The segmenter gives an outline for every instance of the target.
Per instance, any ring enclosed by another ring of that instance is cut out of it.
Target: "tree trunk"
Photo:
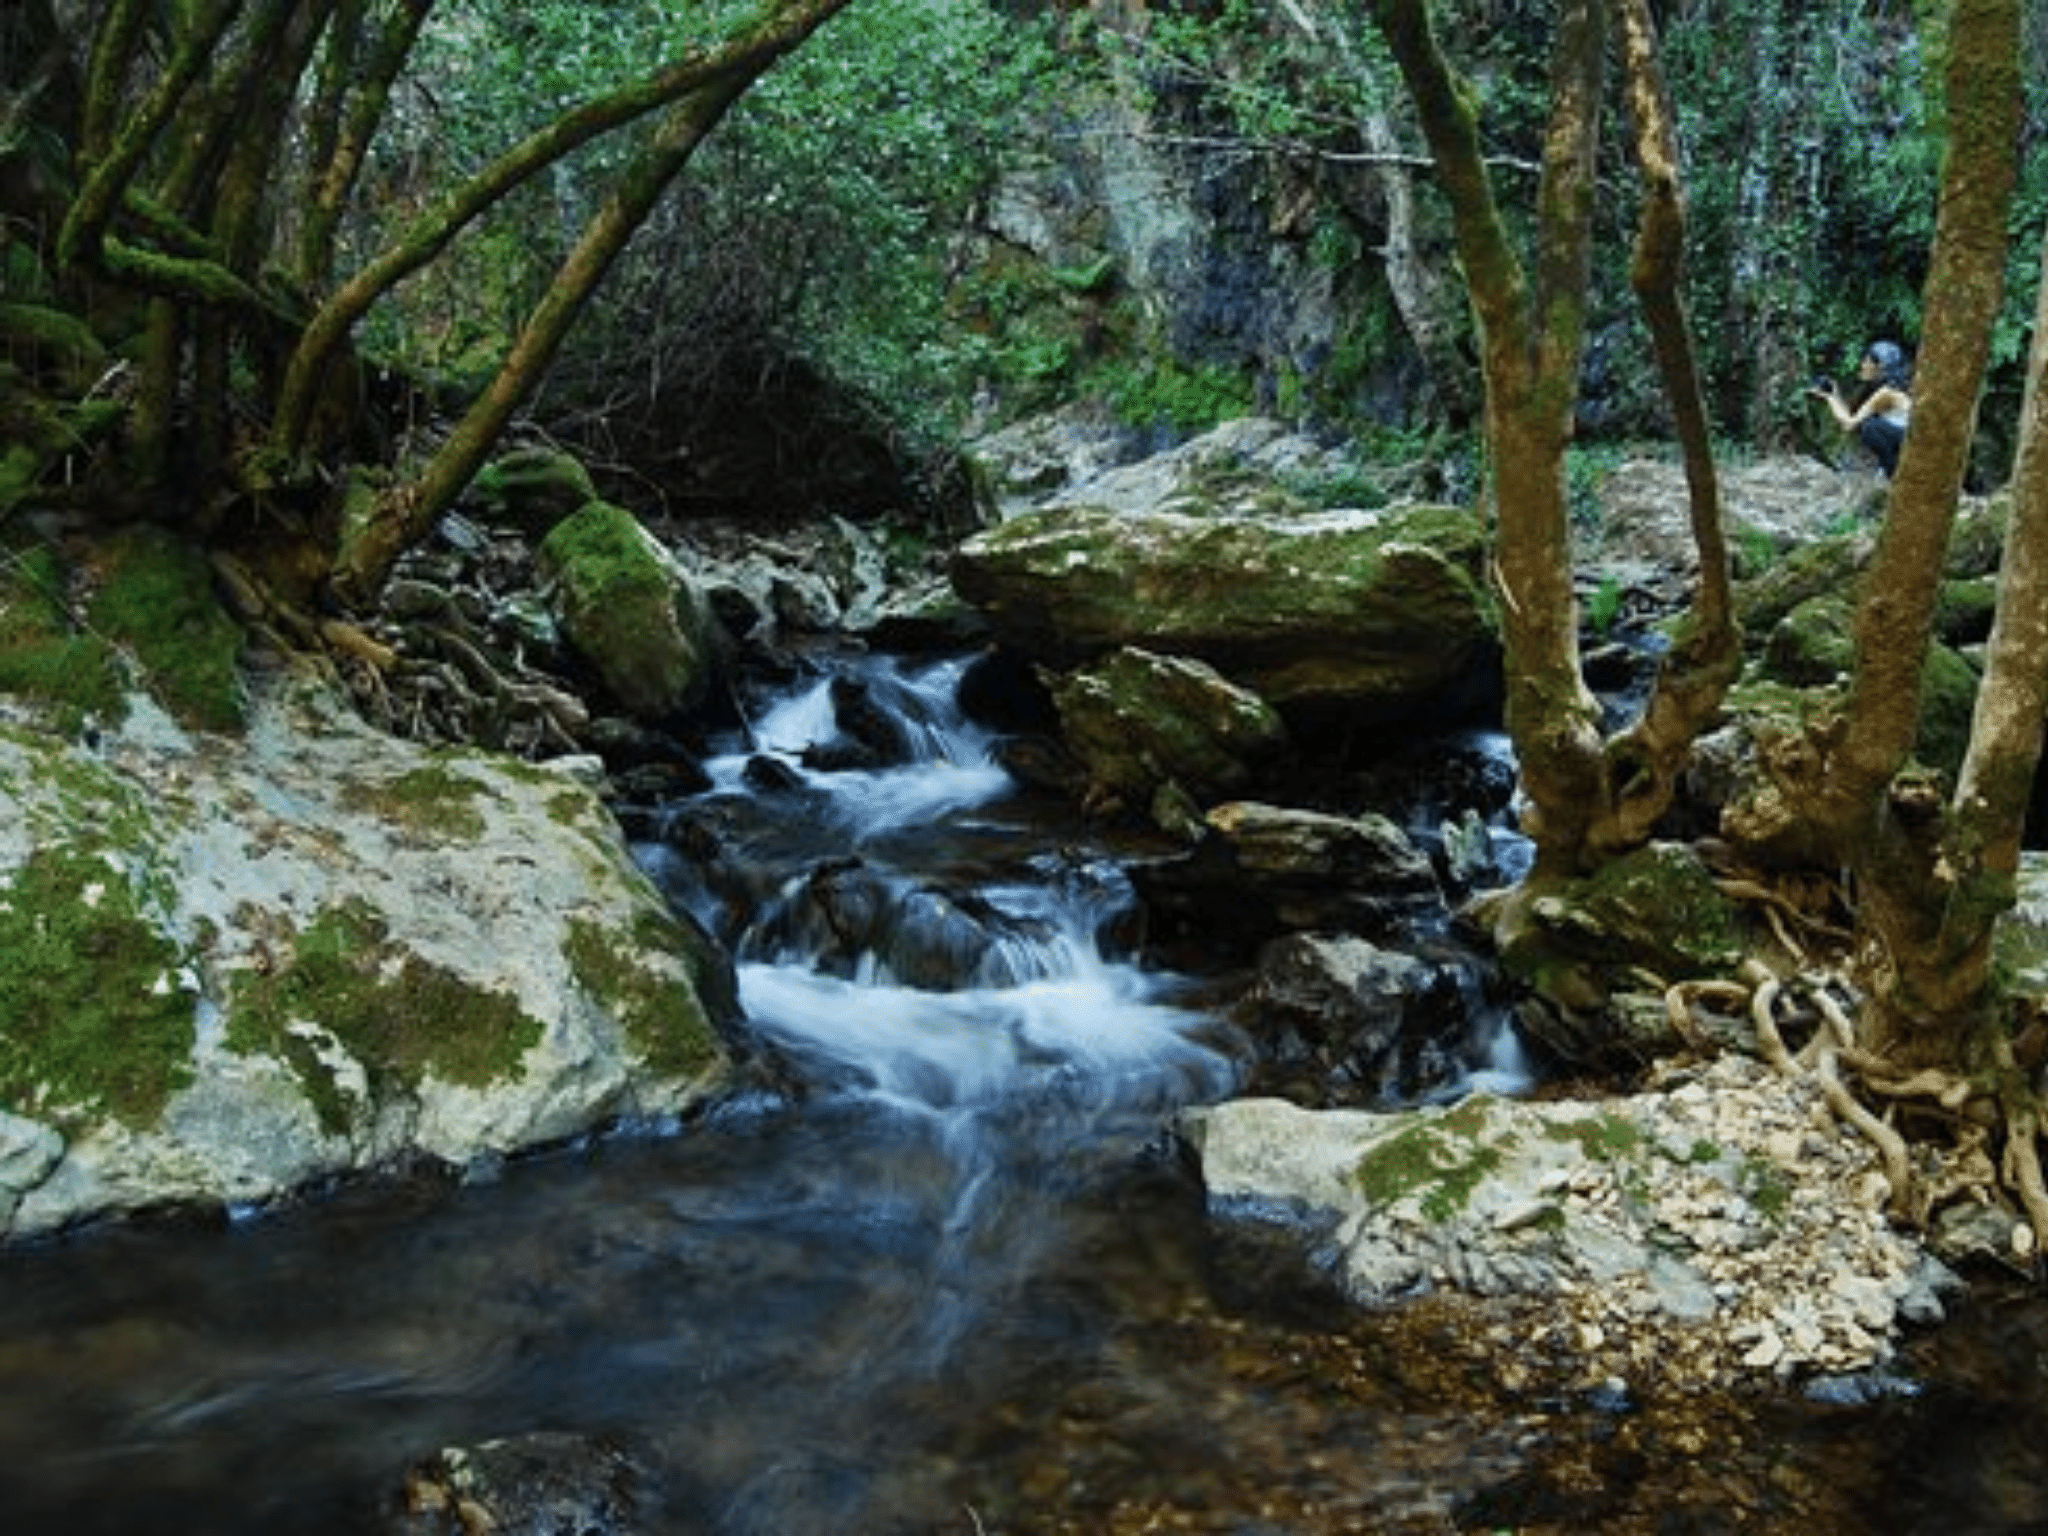
[[[619,181],[567,257],[493,379],[414,481],[372,501],[364,518],[343,528],[331,583],[335,596],[348,605],[366,604],[381,587],[398,557],[425,536],[483,465],[502,432],[539,383],[565,336],[610,266],[704,138],[752,81],[736,76],[672,105],[648,151]]]
[[[1889,1042],[1913,1054],[1927,1054],[1911,1036],[1917,1025],[1964,1026],[1989,993],[1992,925],[2014,902],[2022,837],[2048,718],[2048,239],[2043,242],[2041,286],[2010,495],[2011,503],[1999,578],[1998,604],[1973,718],[1971,737],[1930,879],[1911,889],[1933,909],[1931,941],[1897,957],[1896,995],[1885,1016],[1897,1032]]]
[[[1692,606],[1663,660],[1640,719],[1605,747],[1604,818],[1593,839],[1602,851],[1621,852],[1641,845],[1669,806],[1692,743],[1715,715],[1741,667],[1740,637],[1734,620],[1728,553],[1705,400],[1682,296],[1685,223],[1673,116],[1658,59],[1655,29],[1646,0],[1617,0],[1628,97],[1644,196],[1631,274],[1652,339],[1687,474],[1691,530],[1698,555],[1699,579]]]
[[[1923,777],[1902,774],[1916,739],[1919,690],[1940,576],[1976,418],[1977,400],[2002,295],[2007,211],[2016,179],[2021,99],[2019,0],[1958,0],[1951,13],[1945,78],[1949,139],[1925,302],[1926,322],[1916,379],[1914,414],[1855,618],[1856,666],[1841,725],[1822,735],[1818,780],[1794,790],[1859,877],[1859,931],[1869,966],[1871,1046],[1905,1061],[1952,1059],[1982,997],[1982,969],[1957,962],[1977,941],[1966,936],[1996,913],[1997,895],[1959,885],[1980,862],[1982,846],[2019,833],[1989,820],[1993,806],[2010,805],[2011,786],[1991,787],[2013,764],[2009,736],[1986,725],[1963,779],[1976,809],[1955,818]],[[2001,590],[2000,617],[2014,646],[2036,615],[2004,611],[2025,589]],[[2015,672],[2031,665],[2022,653],[2001,665],[1991,710],[2007,709]]]
[[[1600,0],[1571,0],[1561,8],[1552,64],[1552,109],[1539,196],[1538,258],[1532,287],[1508,240],[1481,153],[1474,101],[1443,59],[1422,0],[1375,0],[1373,12],[1413,98],[1449,201],[1482,347],[1486,436],[1497,525],[1495,574],[1505,649],[1507,723],[1520,765],[1527,831],[1536,847],[1530,890],[1584,873],[1601,785],[1599,709],[1580,676],[1564,457],[1572,430],[1583,329],[1602,48]]]

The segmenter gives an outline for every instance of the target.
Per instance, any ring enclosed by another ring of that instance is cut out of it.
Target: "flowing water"
[[[342,1532],[387,1529],[406,1469],[445,1445],[554,1432],[615,1450],[627,1466],[640,1531],[764,1533],[1554,1530],[2020,1530],[2041,1519],[2048,1336],[2038,1305],[1975,1309],[1923,1364],[1933,1390],[1854,1408],[1797,1402],[1669,1407],[1513,1399],[1485,1386],[1455,1314],[1353,1317],[1292,1262],[1212,1226],[1165,1129],[1178,1107],[1228,1095],[1243,1078],[1244,1051],[1192,980],[1145,972],[1122,956],[1129,897],[1118,868],[1018,790],[950,706],[955,667],[908,674],[876,662],[859,679],[912,762],[888,768],[847,747],[829,679],[797,689],[710,766],[713,788],[650,822],[642,859],[674,900],[733,947],[752,1044],[779,1091],[743,1097],[674,1135],[620,1135],[467,1177],[369,1186],[233,1226],[126,1226],[0,1256],[0,1532]],[[1971,1360],[1971,1395],[1944,1390],[1943,1358]],[[1904,1448],[1939,1446],[1943,1462],[1916,1470]]]

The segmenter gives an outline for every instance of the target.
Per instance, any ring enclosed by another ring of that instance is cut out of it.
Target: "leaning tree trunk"
[[[361,515],[344,523],[331,579],[332,592],[345,604],[363,604],[375,596],[399,556],[429,532],[485,462],[506,426],[537,386],[576,319],[614,261],[702,141],[752,80],[736,76],[672,104],[647,152],[619,180],[569,254],[494,377],[415,480],[369,502]]]

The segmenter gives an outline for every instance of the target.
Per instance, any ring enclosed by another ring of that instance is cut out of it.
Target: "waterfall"
[[[641,852],[676,904],[708,921],[734,949],[748,1026],[797,1065],[812,1085],[870,1095],[881,1109],[904,1114],[984,1113],[1017,1103],[1059,1101],[1066,1114],[1164,1110],[1229,1091],[1237,1067],[1202,1037],[1215,1035],[1211,1019],[1168,1000],[1177,982],[1104,954],[1100,936],[1133,898],[1109,863],[1039,851],[1024,829],[1006,829],[997,806],[1017,785],[990,756],[991,734],[961,717],[955,699],[965,661],[949,659],[912,670],[894,659],[866,657],[793,690],[754,720],[748,739],[720,743],[706,765],[712,789],[676,812],[662,849]],[[929,867],[934,853],[953,853],[970,867],[964,874]],[[751,907],[736,911],[717,894],[742,887],[755,895]],[[674,855],[680,845],[698,850],[695,861]]]

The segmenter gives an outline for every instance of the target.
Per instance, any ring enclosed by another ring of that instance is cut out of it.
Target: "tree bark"
[[[88,144],[106,138],[105,151],[81,162],[81,189],[70,207],[56,244],[59,271],[72,272],[104,260],[107,231],[135,176],[189,90],[212,61],[217,47],[238,13],[243,0],[214,0],[178,38],[170,63],[153,88],[115,136],[99,125],[116,119],[138,32],[128,4],[119,5],[107,18],[96,41],[87,102]]]
[[[1687,476],[1690,523],[1700,571],[1691,609],[1664,658],[1641,717],[1606,745],[1606,819],[1594,836],[1598,848],[1616,853],[1641,845],[1669,806],[1692,743],[1715,715],[1741,668],[1740,636],[1734,619],[1728,551],[1705,399],[1682,294],[1685,220],[1673,115],[1658,59],[1655,28],[1646,0],[1615,0],[1628,99],[1644,195],[1630,276],[1648,325]]]
[[[391,90],[433,8],[434,0],[402,0],[374,34],[368,34],[361,0],[343,0],[330,33],[309,117],[308,187],[298,201],[303,223],[292,266],[298,285],[307,295],[323,291],[330,285],[336,241],[343,213],[367,158],[368,149],[387,111]]]
[[[1564,457],[1572,432],[1583,330],[1603,41],[1600,0],[1567,0],[1560,10],[1552,67],[1552,115],[1546,136],[1538,212],[1538,258],[1533,288],[1510,243],[1482,156],[1474,101],[1443,58],[1423,0],[1374,0],[1373,13],[1413,98],[1448,200],[1481,340],[1491,492],[1497,520],[1495,573],[1506,657],[1506,719],[1520,765],[1526,828],[1536,848],[1530,889],[1584,873],[1601,789],[1601,745],[1597,707],[1580,674]]]
[[[1886,1012],[1895,1043],[1911,1054],[1928,1054],[1913,1036],[1924,1023],[1964,1028],[1989,995],[1993,925],[2014,902],[2023,834],[2048,720],[2048,239],[2043,244],[2040,288],[2025,397],[2010,488],[2011,502],[1999,577],[1998,603],[1973,717],[1971,736],[1932,871],[1918,890],[1931,909],[1931,940],[1896,958],[1896,995]]]
[[[1976,418],[1977,400],[2003,287],[2006,217],[2017,175],[2021,97],[2019,0],[1958,0],[1951,12],[1945,78],[1949,133],[1924,310],[1926,317],[1911,424],[1856,612],[1856,666],[1841,722],[1817,737],[1818,780],[1794,789],[1858,876],[1858,929],[1868,966],[1870,1044],[1902,1061],[1953,1060],[1983,999],[1981,965],[1961,960],[1996,913],[1998,883],[1959,885],[1989,847],[2019,832],[1990,820],[1993,806],[2009,806],[2014,786],[1992,787],[2014,764],[2009,736],[1987,721],[1964,776],[1972,811],[1956,817],[1924,777],[1904,773],[1917,734],[1919,690],[1940,576]],[[2026,588],[2000,593],[2000,618],[2016,654],[2000,665],[1992,710],[2009,707],[2002,695],[2030,665],[2021,639],[2034,616],[2005,610]]]

